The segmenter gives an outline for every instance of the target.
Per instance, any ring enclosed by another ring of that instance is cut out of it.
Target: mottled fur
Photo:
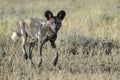
[[[29,58],[31,62],[31,64],[33,64],[32,57],[32,52],[36,41],[38,41],[38,50],[40,55],[40,59],[39,59],[40,61],[39,66],[41,65],[42,61],[42,48],[45,42],[46,43],[48,41],[50,41],[51,45],[51,46],[53,49],[55,54],[55,58],[53,63],[55,67],[56,63],[57,65],[58,57],[58,53],[57,51],[55,42],[57,38],[57,33],[59,30],[62,24],[62,20],[63,20],[66,14],[64,10],[60,11],[57,15],[58,16],[53,16],[53,15],[51,11],[46,11],[44,15],[45,16],[47,20],[43,20],[38,18],[34,18],[26,17],[26,18],[21,20],[19,23],[18,27],[18,31],[13,33],[11,37],[13,40],[19,38],[17,37],[21,37],[22,41],[22,48],[24,55],[25,59],[28,59]],[[27,52],[25,46],[27,38],[28,37],[30,37],[30,46],[28,51],[28,55]]]

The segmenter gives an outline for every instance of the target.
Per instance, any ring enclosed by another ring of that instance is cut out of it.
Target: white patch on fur
[[[40,29],[37,35],[36,33],[37,40],[38,39],[40,39],[41,34]]]
[[[40,23],[44,26],[46,23],[44,22]]]
[[[53,24],[55,25],[51,25],[50,27],[55,33],[55,26],[57,25]]]
[[[18,38],[17,32],[13,32],[11,38],[14,42],[15,41],[19,39]]]
[[[24,32],[21,28],[21,34],[25,33]]]

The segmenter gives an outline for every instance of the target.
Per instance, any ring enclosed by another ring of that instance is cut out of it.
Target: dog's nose
[[[55,31],[58,32],[59,28],[55,27]]]

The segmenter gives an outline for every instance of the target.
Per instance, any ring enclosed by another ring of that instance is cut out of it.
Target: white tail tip
[[[18,39],[18,37],[17,32],[13,32],[11,38],[13,41],[17,41]]]

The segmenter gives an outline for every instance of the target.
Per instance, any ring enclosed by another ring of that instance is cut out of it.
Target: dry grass
[[[118,0],[83,0],[59,0],[61,1],[53,0],[0,0],[0,55],[0,80],[119,80],[120,78],[120,59],[119,61],[120,53],[120,18],[120,1]],[[56,14],[59,10],[63,9],[67,12],[67,16],[63,22],[63,26],[60,30],[58,34],[58,38],[56,42],[59,53],[59,61],[56,67],[53,67],[52,62],[54,54],[52,54],[52,52],[51,48],[49,44],[44,45],[43,56],[43,63],[41,67],[39,69],[37,66],[39,54],[37,52],[37,46],[35,46],[35,48],[33,52],[33,56],[34,62],[37,65],[34,67],[31,66],[29,60],[24,60],[20,45],[21,45],[19,40],[17,43],[12,42],[10,38],[12,32],[16,30],[17,28],[17,24],[21,18],[28,16],[33,17],[37,17],[44,18],[43,14],[46,10],[50,10]]]

